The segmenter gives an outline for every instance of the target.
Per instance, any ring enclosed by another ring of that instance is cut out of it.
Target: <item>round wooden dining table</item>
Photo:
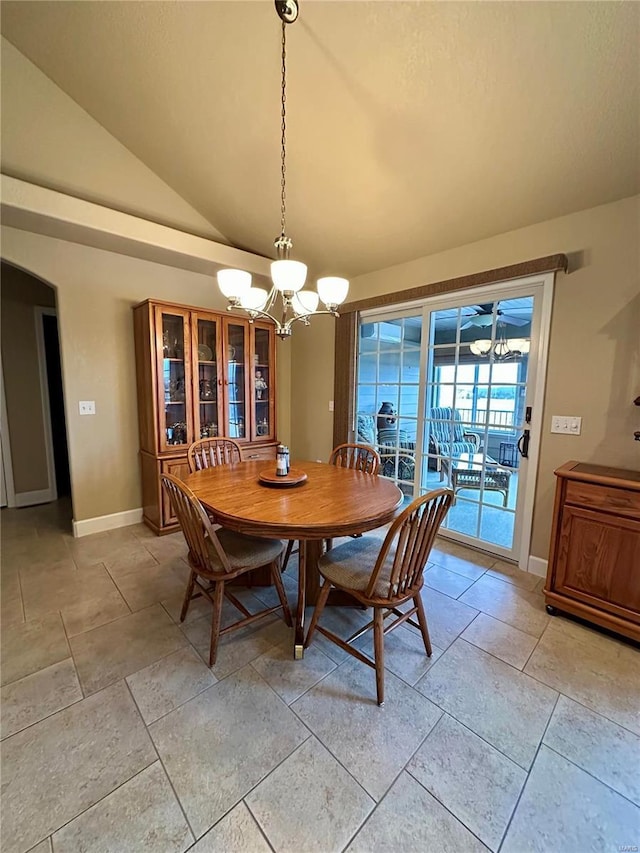
[[[403,500],[402,491],[390,481],[375,475],[318,462],[298,461],[292,463],[292,470],[306,473],[307,479],[299,485],[285,487],[265,485],[259,479],[260,473],[275,470],[275,462],[261,460],[235,463],[209,468],[186,476],[183,480],[219,524],[241,533],[269,538],[298,540],[300,544],[297,612],[295,624],[294,657],[299,660],[303,655],[305,606],[315,603],[320,584],[318,565],[324,540],[368,531],[392,521]]]

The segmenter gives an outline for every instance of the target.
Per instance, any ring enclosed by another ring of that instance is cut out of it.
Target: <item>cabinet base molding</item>
[[[636,641],[640,643],[640,625],[599,610],[569,599],[565,596],[556,594],[548,591],[545,595],[545,604],[554,607],[560,616],[563,612],[573,615]]]
[[[93,534],[140,523],[143,519],[143,510],[142,507],[134,509],[78,521],[73,520],[72,525],[74,537],[78,538]]]

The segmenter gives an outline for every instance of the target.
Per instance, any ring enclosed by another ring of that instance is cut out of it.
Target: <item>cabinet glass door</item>
[[[254,439],[272,438],[275,436],[274,423],[275,399],[273,391],[275,378],[273,361],[272,342],[273,338],[269,328],[261,327],[255,323],[254,330],[252,393],[253,409]]]
[[[225,323],[225,388],[226,404],[227,436],[236,439],[244,439],[248,437],[247,428],[248,411],[247,407],[248,387],[247,365],[248,359],[248,323],[227,321]]]
[[[219,404],[218,393],[221,386],[218,377],[218,324],[216,320],[198,317],[196,321],[194,348],[197,367],[196,394],[197,405],[195,407],[196,418],[195,429],[196,438],[216,437],[221,434],[219,418]]]
[[[164,413],[161,417],[160,431],[161,449],[167,450],[174,446],[188,446],[192,440],[192,434],[190,410],[190,366],[185,354],[188,349],[187,340],[188,321],[186,315],[160,311],[161,317],[157,327],[161,328],[161,379],[164,390]]]

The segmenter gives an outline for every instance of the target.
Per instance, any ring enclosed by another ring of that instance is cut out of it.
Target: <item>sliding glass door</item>
[[[443,535],[519,561],[523,531],[530,531],[530,521],[523,523],[527,510],[525,491],[527,465],[538,446],[540,411],[534,419],[536,397],[541,410],[541,389],[536,390],[536,378],[542,377],[544,362],[540,339],[544,290],[541,284],[495,288],[465,299],[432,300],[404,312],[369,313],[361,315],[358,336],[356,404],[356,440],[376,446],[381,457],[381,474],[397,482],[408,500],[437,487],[453,488],[456,499],[442,530]]]

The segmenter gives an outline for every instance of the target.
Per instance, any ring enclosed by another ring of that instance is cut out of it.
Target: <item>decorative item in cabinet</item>
[[[249,367],[248,363],[249,345],[249,325],[247,321],[225,318],[223,325],[224,341],[224,347],[226,354],[226,366],[224,384],[224,404],[225,420],[228,426],[227,436],[237,440],[247,439],[248,435],[246,427],[250,414],[247,408],[247,401],[249,396],[248,379]]]
[[[189,350],[189,313],[179,309],[169,309],[158,307],[156,311],[156,325],[161,331],[161,346],[157,346],[157,368],[159,379],[164,389],[164,412],[159,412],[161,443],[162,449],[179,446],[188,446],[193,439],[191,412],[187,392],[187,386],[190,381],[190,364],[185,355]]]
[[[134,321],[144,522],[157,533],[170,532],[178,528],[160,487],[160,473],[165,469],[180,476],[180,471],[187,472],[186,452],[190,444],[199,437],[231,436],[242,445],[244,458],[275,459],[276,438],[275,423],[275,350],[273,325],[263,322],[254,324],[216,312],[153,300],[148,300],[134,307]],[[259,412],[256,408],[254,378],[256,370],[262,370],[267,388],[262,390],[265,403]]]
[[[252,418],[254,426],[254,439],[269,437],[275,438],[275,432],[273,428],[275,412],[275,400],[272,391],[274,372],[274,338],[269,326],[258,322],[252,325],[251,333],[252,337],[253,361],[252,390],[251,396],[253,409]]]
[[[570,461],[556,470],[557,482],[549,563],[544,593],[548,612],[565,611],[640,642],[640,472]]]
[[[218,376],[219,352],[221,346],[220,331],[221,323],[217,317],[198,313],[194,316],[193,329],[193,350],[196,357],[196,366],[193,373],[198,376],[197,395],[197,403],[195,407],[195,426],[194,433],[197,438],[215,437],[220,434],[221,414],[221,401],[218,393],[221,383]]]

